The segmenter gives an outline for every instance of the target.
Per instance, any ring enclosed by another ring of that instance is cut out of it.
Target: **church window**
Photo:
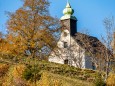
[[[95,70],[96,68],[94,63],[92,61],[92,69]]]
[[[64,62],[64,64],[68,64],[68,59],[65,59]]]
[[[67,42],[64,42],[64,48],[67,48],[68,46]]]

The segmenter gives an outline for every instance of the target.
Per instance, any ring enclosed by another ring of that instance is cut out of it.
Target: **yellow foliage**
[[[10,68],[8,73],[6,77],[5,78],[5,82],[1,85],[4,86],[16,86],[20,84],[25,84],[25,82],[22,78],[22,73],[23,73],[25,69],[25,65],[21,64],[20,65],[16,65]]]
[[[49,15],[48,9],[49,5],[49,1],[47,0],[23,0],[24,2],[24,3],[21,8],[19,8],[16,12],[12,14],[9,13],[10,18],[7,23],[8,34],[7,35],[6,39],[8,43],[9,44],[5,44],[7,50],[6,50],[9,55],[16,56],[21,56],[19,55],[26,56],[33,57],[33,58],[37,56],[37,57],[39,56],[35,54],[40,52],[38,50],[44,49],[45,50],[44,48],[48,48],[52,50],[55,46],[57,41],[57,38],[54,36],[58,36],[54,33],[59,33],[58,30],[58,29],[60,26],[57,18],[54,18]],[[43,50],[44,55],[51,54],[46,51],[45,53]],[[37,9],[38,7],[40,8],[38,9]],[[40,5],[40,7],[38,6]],[[29,6],[29,10],[28,8]],[[28,9],[25,9],[26,8]]]
[[[0,64],[0,77],[4,76],[8,70],[9,66],[8,64]]]
[[[41,79],[38,84],[41,86],[50,86],[50,81],[48,77],[48,74],[45,72],[44,72],[41,77]]]
[[[61,80],[57,79],[53,79],[48,73],[49,72],[43,72],[42,77],[41,75],[41,79],[37,84],[37,86],[63,86]]]
[[[9,67],[9,65],[7,64],[0,64],[0,71],[3,69],[5,69]]]
[[[16,77],[22,77],[22,73],[23,73],[25,69],[25,65],[18,65],[15,67],[14,68],[12,72],[13,76]]]
[[[111,73],[108,78],[106,82],[107,84],[107,86],[115,86],[115,74],[113,74]]]

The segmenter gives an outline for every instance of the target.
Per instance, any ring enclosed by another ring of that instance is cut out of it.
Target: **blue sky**
[[[87,29],[91,35],[96,37],[100,38],[101,35],[104,35],[104,29],[103,22],[104,18],[114,16],[115,19],[115,0],[69,0],[70,3],[75,12],[74,11],[74,16],[76,16],[78,20],[78,30],[79,32],[84,30]],[[21,0],[0,0],[0,31],[1,31],[5,33],[6,31],[5,27],[6,28],[5,24],[8,18],[6,14],[5,15],[5,11],[16,12],[14,11],[18,9],[18,8],[22,6],[22,4]],[[51,2],[50,9],[50,14],[53,16],[55,16],[59,18],[64,15],[62,13],[62,12],[66,5],[67,0],[48,0]]]

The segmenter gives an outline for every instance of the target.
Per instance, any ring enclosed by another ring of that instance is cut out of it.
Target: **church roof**
[[[112,55],[111,51],[106,48],[104,44],[99,41],[96,37],[91,36],[77,32],[73,37],[76,42],[83,48],[88,52],[91,54],[95,55],[97,57],[101,55],[101,56],[106,57],[104,56],[108,51],[109,55],[113,56]]]

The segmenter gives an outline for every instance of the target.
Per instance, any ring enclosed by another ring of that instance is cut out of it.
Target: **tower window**
[[[64,48],[67,48],[68,46],[67,42],[64,42]]]

